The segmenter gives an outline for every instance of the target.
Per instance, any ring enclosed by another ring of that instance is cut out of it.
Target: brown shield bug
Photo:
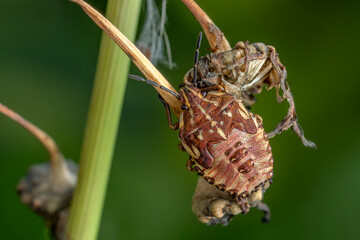
[[[171,118],[169,109],[167,103],[163,102],[167,110],[170,122],[169,123],[172,129],[179,129],[180,148],[187,151],[190,156],[187,166],[190,171],[195,171],[207,181],[221,190],[229,193],[236,199],[244,214],[248,212],[250,207],[253,207],[262,201],[263,194],[270,185],[273,173],[273,159],[270,144],[262,125],[261,118],[249,112],[241,102],[233,95],[221,92],[204,92],[192,85],[186,85],[180,88],[180,96],[151,81],[133,75],[129,75],[131,78],[149,83],[154,86],[159,87],[177,96],[182,103],[184,112],[180,115],[179,122],[173,126],[171,123]],[[264,207],[262,208],[267,214],[266,220],[268,220],[268,208]],[[261,203],[263,207],[266,204]]]
[[[173,129],[179,129],[180,149],[185,150],[191,155],[187,165],[188,170],[196,172],[211,184],[215,185],[218,189],[230,193],[236,200],[243,214],[247,213],[251,207],[261,205],[261,209],[266,213],[264,220],[269,220],[269,208],[261,202],[264,193],[271,183],[273,172],[273,159],[270,144],[263,127],[261,118],[248,111],[240,99],[231,94],[223,92],[221,88],[209,86],[200,89],[196,80],[196,63],[194,70],[195,81],[191,84],[186,84],[181,86],[179,95],[152,81],[131,75],[129,77],[158,87],[174,95],[181,101],[183,110],[178,121],[174,126],[171,122],[171,115],[169,107],[165,101],[161,99],[167,112],[169,126]],[[200,33],[195,58],[195,63],[198,58],[198,50],[201,38]]]
[[[229,192],[237,201],[243,213],[247,213],[252,206],[256,206],[258,202],[262,200],[263,194],[271,182],[273,170],[273,161],[271,149],[268,139],[264,131],[260,118],[247,111],[243,104],[237,98],[230,94],[218,92],[208,92],[204,97],[202,91],[192,85],[188,85],[180,89],[180,99],[187,110],[180,116],[179,123],[179,137],[183,148],[189,153],[190,157],[189,161],[187,165],[189,170],[195,171],[207,181],[223,191]]]

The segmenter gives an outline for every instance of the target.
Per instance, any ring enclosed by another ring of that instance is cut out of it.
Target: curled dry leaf
[[[176,93],[176,91],[160,72],[156,68],[148,59],[145,55],[143,55],[139,49],[128,39],[107,19],[97,11],[84,1],[80,0],[70,0],[78,4],[79,4],[89,17],[93,19],[93,21],[111,37],[138,68],[142,72],[146,78],[159,84],[167,88]],[[174,96],[163,90],[159,88],[155,88],[159,93],[163,99],[167,102],[176,115],[179,116],[181,112],[181,105],[179,100]]]
[[[17,187],[17,190],[23,203],[27,205],[35,212],[41,215],[52,224],[58,218],[58,214],[62,209],[67,208],[70,204],[71,197],[77,181],[77,165],[71,161],[65,160],[61,152],[55,142],[51,137],[15,112],[0,103],[0,112],[7,116],[22,126],[37,138],[48,151],[50,159],[49,163],[37,164],[30,167],[27,175],[21,179]]]

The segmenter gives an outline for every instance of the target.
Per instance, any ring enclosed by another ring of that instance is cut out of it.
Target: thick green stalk
[[[120,116],[125,90],[130,61],[117,45],[103,32],[101,43],[95,80],[85,133],[83,145],[80,160],[80,170],[78,178],[78,183],[73,198],[69,221],[67,227],[67,239],[76,240],[91,240],[97,238],[107,186],[119,122]],[[131,40],[134,40],[138,23],[138,18],[141,5],[141,0],[109,0],[107,5],[106,16],[115,26]]]

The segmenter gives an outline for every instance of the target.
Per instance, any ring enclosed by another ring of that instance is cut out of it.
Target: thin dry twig
[[[47,134],[43,131],[25,119],[15,112],[4,105],[0,103],[0,112],[7,116],[13,120],[18,123],[27,130],[34,136],[38,139],[45,148],[49,154],[50,158],[50,162],[53,168],[63,168],[64,163],[62,162],[63,156],[57,145],[53,139]]]
[[[182,0],[182,1],[188,8],[198,21],[203,29],[213,52],[220,52],[227,51],[232,49],[229,43],[222,32],[213,22],[205,12],[199,7],[195,1],[191,0]]]
[[[124,52],[139,69],[143,73],[146,78],[159,84],[169,89],[174,92],[176,91],[160,72],[153,65],[130,40],[125,37],[113,24],[97,11],[84,1],[80,0],[69,0],[78,4],[79,4],[89,17],[115,41]],[[155,88],[166,102],[167,102],[175,114],[179,117],[181,112],[181,104],[179,100],[174,96],[163,90],[159,88]]]

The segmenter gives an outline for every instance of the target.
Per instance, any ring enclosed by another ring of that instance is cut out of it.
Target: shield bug
[[[195,171],[207,181],[215,186],[220,190],[230,193],[237,201],[243,213],[247,213],[252,206],[256,206],[258,202],[262,200],[263,194],[271,182],[273,170],[273,159],[270,145],[259,116],[255,116],[247,110],[240,100],[230,94],[219,92],[209,92],[204,96],[201,90],[191,85],[187,85],[180,89],[180,100],[186,106],[184,111],[179,120],[179,137],[183,148],[189,153],[190,157],[189,161],[187,165],[189,170]]]
[[[232,195],[240,207],[243,214],[248,213],[249,209],[260,204],[266,215],[265,221],[269,219],[269,211],[267,206],[261,202],[264,193],[271,183],[273,172],[273,159],[270,144],[263,127],[261,117],[255,115],[248,111],[241,101],[233,95],[211,87],[205,88],[199,88],[196,79],[196,63],[194,70],[195,81],[191,84],[185,84],[181,86],[179,95],[151,81],[137,76],[129,75],[130,78],[145,82],[162,89],[174,95],[181,101],[183,111],[180,116],[179,122],[173,125],[171,121],[171,113],[169,107],[165,101],[161,99],[167,112],[169,126],[173,129],[179,129],[180,149],[188,152],[190,157],[186,165],[190,171],[195,171],[207,181],[215,186],[220,190],[227,192]],[[201,33],[198,40],[195,62],[198,58],[198,50],[201,38]]]
[[[228,93],[209,91],[211,92],[204,92],[192,85],[185,85],[180,88],[180,94],[178,95],[151,81],[137,76],[129,75],[131,78],[149,83],[154,86],[159,87],[175,95],[179,98],[183,105],[183,111],[177,124],[171,124],[171,117],[169,109],[165,101],[163,102],[167,110],[169,123],[172,129],[179,129],[180,149],[188,151],[190,158],[187,164],[188,170],[196,172],[211,184],[215,185],[220,190],[228,192],[235,198],[244,214],[248,212],[250,208],[255,206],[262,201],[263,194],[270,185],[273,173],[273,159],[270,145],[262,124],[261,118],[248,111],[238,98]]]

